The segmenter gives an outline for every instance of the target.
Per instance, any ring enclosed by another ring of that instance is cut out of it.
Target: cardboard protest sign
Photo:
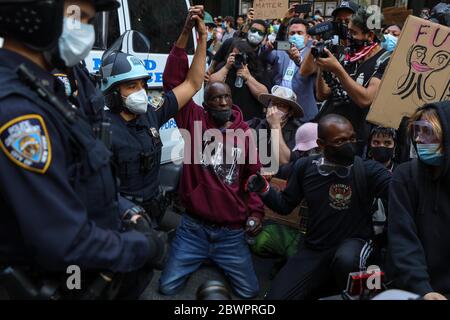
[[[289,0],[254,0],[253,7],[255,11],[255,19],[269,19],[282,18],[289,9]]]
[[[385,73],[377,96],[367,117],[367,121],[387,127],[398,128],[402,118],[413,114],[417,108],[428,103],[450,100],[450,28],[415,17],[410,16],[407,21],[400,37],[398,45],[391,58]]]
[[[408,16],[413,14],[413,10],[409,10],[405,7],[401,8],[394,7],[391,7],[383,9],[384,23],[384,24],[388,26],[394,24],[403,25],[408,17]]]

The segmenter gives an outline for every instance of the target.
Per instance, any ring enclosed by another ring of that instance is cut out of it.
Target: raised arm
[[[205,24],[202,17],[203,15],[203,6],[196,6],[190,8],[191,19],[195,21],[195,24],[198,35],[198,40],[197,47],[191,67],[188,72],[187,76],[183,83],[172,90],[177,100],[180,109],[184,107],[191,98],[201,89],[205,72],[206,60],[206,51],[207,33]],[[185,44],[186,38],[186,33],[184,29],[182,34],[178,40],[176,45],[181,45]]]

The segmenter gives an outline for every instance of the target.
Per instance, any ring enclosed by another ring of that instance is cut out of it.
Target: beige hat
[[[258,100],[266,107],[268,107],[272,101],[279,101],[286,105],[290,107],[293,112],[293,117],[303,117],[304,113],[303,109],[297,102],[297,97],[295,93],[289,88],[276,85],[272,89],[270,94],[263,94],[259,95]]]

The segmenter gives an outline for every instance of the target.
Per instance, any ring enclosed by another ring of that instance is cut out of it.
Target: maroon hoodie
[[[248,132],[249,127],[244,120],[239,107],[232,105],[232,126],[226,130],[232,131],[239,129],[248,134],[235,135],[233,139],[225,139],[225,132],[222,132],[223,141],[222,145],[224,152],[217,152],[213,159],[202,164],[194,164],[194,144],[201,146],[198,150],[202,151],[206,143],[194,137],[194,122],[197,122],[198,137],[202,137],[202,133],[209,129],[218,129],[205,110],[191,99],[188,103],[177,115],[176,120],[180,129],[185,129],[190,133],[191,139],[185,139],[185,161],[180,186],[180,193],[187,212],[212,223],[235,228],[243,227],[249,215],[263,218],[263,204],[259,196],[254,193],[245,193],[244,186],[249,176],[259,171],[261,165],[257,156],[256,145]],[[188,59],[185,50],[174,46],[167,61],[163,77],[164,90],[171,90],[184,81],[188,72]],[[233,162],[223,163],[227,153]],[[202,159],[202,154],[197,154],[198,161]],[[239,164],[236,159],[241,154]],[[250,157],[255,157],[255,161],[251,161]]]

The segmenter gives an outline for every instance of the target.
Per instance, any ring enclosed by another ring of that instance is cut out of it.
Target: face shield
[[[439,137],[435,131],[431,123],[427,121],[423,120],[421,121],[416,121],[412,123],[411,128],[411,137],[414,143],[427,144],[439,143]]]

